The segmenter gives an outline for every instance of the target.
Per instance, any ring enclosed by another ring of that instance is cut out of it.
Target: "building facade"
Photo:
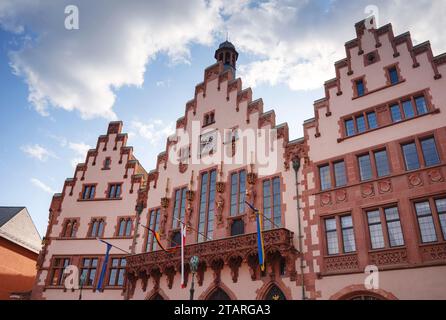
[[[8,207],[0,206],[0,300],[17,299],[29,299],[35,280],[36,274],[36,270],[35,266],[39,252],[41,248],[41,238],[30,216],[26,207]]]
[[[99,137],[96,149],[88,151],[85,163],[77,166],[74,178],[66,180],[62,193],[54,196],[50,209],[49,225],[37,266],[38,275],[33,293],[34,299],[77,299],[80,290],[64,287],[64,268],[73,264],[88,280],[81,290],[84,299],[189,299],[190,280],[195,279],[195,299],[446,299],[446,167],[446,144],[445,91],[446,55],[433,56],[429,41],[413,46],[409,32],[395,37],[390,24],[378,28],[370,27],[363,21],[355,25],[357,37],[345,44],[346,58],[335,63],[336,78],[325,82],[325,97],[314,103],[315,117],[304,122],[304,138],[289,140],[287,124],[276,124],[274,111],[264,111],[262,99],[253,100],[251,88],[243,89],[241,80],[235,76],[238,53],[231,43],[223,42],[215,53],[216,63],[205,70],[203,83],[196,85],[194,99],[186,103],[185,114],[176,122],[177,132],[167,140],[165,150],[158,155],[156,168],[146,173],[132,154],[120,122],[110,122],[107,135]],[[167,252],[160,248],[150,229],[158,230],[162,247],[171,248],[181,243],[181,226],[187,225],[185,256],[185,288],[181,288],[181,258],[179,248]],[[244,201],[259,209],[263,214],[265,269],[261,270],[258,257],[255,213]],[[104,290],[95,290],[104,260],[105,246],[97,237],[115,245],[107,264]],[[369,268],[378,272],[378,288],[367,289],[364,283]],[[194,255],[199,257],[198,269],[193,276],[188,261]]]

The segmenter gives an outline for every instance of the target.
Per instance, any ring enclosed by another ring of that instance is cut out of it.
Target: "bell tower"
[[[238,57],[238,53],[236,50],[234,45],[230,42],[226,40],[227,41],[225,41],[219,45],[219,47],[215,52],[215,59],[218,61],[222,61],[224,65],[224,70],[230,69],[233,73],[235,79],[236,75],[236,62]]]

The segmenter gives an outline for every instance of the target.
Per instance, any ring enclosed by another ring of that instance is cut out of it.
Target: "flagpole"
[[[172,249],[176,248],[180,246],[178,243],[171,239],[170,241],[175,244],[175,247],[171,247],[170,249]],[[152,232],[153,232],[155,231],[150,228],[142,224],[140,224],[142,227]]]
[[[252,206],[249,202],[245,200],[245,203],[255,212],[261,216],[268,221],[271,222],[274,228],[279,228],[277,229],[281,228],[281,227],[277,225],[270,219],[263,214],[265,213],[260,213],[259,209],[256,208]]]
[[[175,217],[172,217],[175,219],[180,222],[180,223],[188,228],[189,228],[194,231],[198,234],[202,235],[205,238],[209,241],[211,241],[213,240],[209,238],[205,235],[199,231],[186,224],[182,221],[179,219]]]
[[[99,238],[100,237],[96,237],[96,241],[97,240],[106,244],[110,245],[110,246],[115,248],[127,254],[131,254],[131,253],[114,245],[104,240]]]

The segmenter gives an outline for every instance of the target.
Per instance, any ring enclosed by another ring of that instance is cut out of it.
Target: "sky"
[[[184,115],[185,103],[193,98],[195,85],[203,80],[204,68],[215,63],[214,51],[227,35],[238,51],[237,76],[241,77],[244,86],[253,88],[253,99],[263,98],[265,110],[275,109],[277,123],[288,122],[291,139],[302,137],[302,121],[313,117],[313,102],[323,96],[323,82],[334,77],[334,62],[345,57],[344,43],[355,37],[354,24],[374,13],[379,26],[391,22],[396,35],[410,30],[414,43],[420,43],[430,39],[435,56],[446,51],[446,2],[442,0],[409,0],[377,1],[311,0],[228,1],[224,0],[150,1],[0,0],[0,179],[0,206],[26,206],[41,235],[45,233],[52,194],[61,192],[65,178],[73,177],[75,165],[85,160],[87,150],[95,146],[98,136],[105,133],[110,120],[123,120],[125,132],[129,134],[128,144],[134,147],[134,153],[148,172],[155,167],[157,154],[163,150],[167,136],[174,133],[176,119]],[[65,27],[67,5],[76,5],[79,15],[79,29],[70,30]]]

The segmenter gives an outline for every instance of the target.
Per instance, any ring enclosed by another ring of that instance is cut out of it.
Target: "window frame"
[[[123,189],[123,183],[121,182],[110,182],[112,183],[108,183],[108,186],[106,192],[106,198],[109,199],[113,200],[116,199],[122,199]],[[118,191],[118,186],[119,188],[119,194]],[[114,191],[112,195],[112,190]]]
[[[269,190],[270,204],[269,208],[271,209],[271,217],[267,217],[272,221],[269,221],[267,219],[263,219],[263,226],[264,230],[271,230],[278,229],[273,225],[272,220],[276,226],[281,229],[284,225],[283,201],[282,195],[283,191],[282,184],[283,186],[282,175],[273,175],[262,179],[261,183],[262,197],[262,211],[263,215],[266,215],[265,211],[265,201],[264,186],[266,182],[269,182]],[[280,226],[275,222],[276,218],[275,212],[276,204],[274,198],[276,194],[274,192],[274,181],[279,180],[279,199],[280,203],[279,207],[280,215]],[[270,226],[269,229],[266,227]]]
[[[406,237],[405,237],[403,225],[401,221],[401,211],[398,203],[392,203],[386,205],[367,208],[363,210],[365,215],[365,219],[368,237],[368,246],[370,250],[375,251],[387,250],[401,248],[406,248]],[[368,218],[368,213],[372,212],[377,211],[379,212],[379,224],[381,225],[381,230],[383,237],[383,242],[384,246],[380,248],[373,248],[371,232],[370,231],[370,226],[378,224],[378,223],[374,223],[370,224]],[[399,221],[403,244],[401,245],[391,245],[389,229],[388,224],[395,221]],[[388,220],[385,213],[385,210],[395,208],[396,208],[398,215],[398,220]]]
[[[126,256],[116,255],[110,255],[109,260],[107,264],[107,273],[105,279],[106,279],[104,287],[113,288],[121,288],[125,287],[127,279],[125,271],[126,266],[127,262],[126,262],[124,266],[122,266],[122,260],[126,260]],[[110,284],[110,282],[112,274],[112,270],[118,270],[116,274],[115,283],[114,285]],[[119,276],[121,271],[123,272],[123,281],[122,285],[117,284],[119,280]],[[113,260],[116,260],[114,259],[119,259],[119,264],[117,268],[113,268]]]
[[[48,274],[46,284],[51,287],[61,287],[64,285],[64,281],[67,275],[65,274],[64,273],[65,268],[71,264],[72,257],[70,256],[52,256],[51,258],[51,262]],[[54,275],[57,269],[58,273],[58,279],[56,284],[53,283]],[[62,265],[60,266],[56,266],[55,264],[57,259],[62,260]],[[65,260],[69,260],[68,261],[67,265],[65,265]]]
[[[161,215],[161,209],[160,207],[156,207],[148,210],[147,217],[147,224],[152,230],[156,232],[159,227]],[[158,245],[153,233],[146,229],[145,232],[145,239],[144,243],[143,252],[152,252],[158,250]],[[153,223],[152,225],[152,217],[153,213],[155,216]]]
[[[106,221],[106,217],[92,217],[90,221],[88,230],[87,235],[88,239],[89,238],[103,237],[103,236],[105,232]],[[93,234],[94,228],[94,224],[98,222],[97,227],[95,234]],[[102,230],[102,232],[99,232],[101,227],[100,228],[102,222],[103,225]]]
[[[446,234],[444,234],[441,224],[440,217],[436,204],[436,200],[446,199],[446,194],[442,193],[443,194],[439,194],[426,197],[420,197],[415,199],[411,199],[412,206],[415,222],[417,225],[416,231],[417,230],[419,244],[420,246],[427,245],[434,245],[440,243],[446,243]],[[422,237],[421,229],[418,218],[419,218],[416,208],[416,203],[421,203],[424,202],[428,202],[431,213],[436,239],[436,241],[427,242],[423,242]]]
[[[380,179],[391,176],[393,172],[392,162],[389,158],[389,149],[387,145],[383,145],[383,146],[370,149],[366,151],[355,154],[356,161],[356,170],[358,181],[361,183],[369,182],[375,180]],[[378,171],[377,163],[376,161],[375,154],[381,152],[385,151],[387,156],[387,161],[389,172],[388,174],[383,176],[379,176]],[[371,178],[367,180],[362,180],[361,175],[361,169],[359,163],[359,158],[367,155],[369,156],[371,172]]]
[[[429,132],[424,134],[407,138],[399,141],[400,151],[400,158],[404,167],[404,172],[410,172],[433,167],[443,164],[443,149],[439,148],[438,139],[436,132]],[[439,160],[437,164],[427,166],[421,142],[425,140],[432,139],[430,138],[434,139],[434,144]],[[402,147],[409,144],[414,144],[418,159],[419,164],[418,168],[408,170],[404,151]]]
[[[130,216],[120,216],[118,217],[117,218],[117,224],[116,224],[114,237],[117,238],[131,238],[134,231],[134,217]],[[121,232],[121,226],[123,226],[123,231],[121,235]],[[130,232],[127,232],[127,231],[130,225]]]
[[[199,243],[208,241],[208,239],[213,239],[213,234],[209,236],[210,212],[213,211],[212,215],[213,214],[211,223],[215,224],[215,212],[216,208],[215,203],[216,194],[217,172],[217,166],[204,170],[200,172],[199,177],[199,198],[197,215],[197,230],[198,230],[205,235],[205,237],[197,232],[197,242]],[[205,197],[204,208],[204,220],[202,223],[200,219],[201,212],[202,206],[201,208],[203,193],[203,178],[206,174],[206,188],[204,196]],[[212,174],[216,175],[215,176],[214,191],[214,199],[210,201],[211,193],[211,188]],[[203,230],[200,231],[200,224],[203,223]],[[213,225],[211,232],[214,233],[215,229]],[[212,209],[210,209],[212,204]]]
[[[84,201],[93,200],[95,199],[96,195],[97,187],[97,183],[91,183],[87,184],[83,184],[82,186],[82,189],[79,195],[79,199]],[[88,196],[87,198],[86,194],[88,188]]]
[[[246,206],[244,202],[245,201],[241,202],[241,195],[246,201],[247,180],[247,172],[248,174],[247,168],[243,167],[245,168],[240,168],[232,171],[228,173],[229,180],[229,184],[230,188],[229,189],[229,217],[235,217],[243,215],[246,213]],[[234,204],[232,203],[233,191],[233,185],[232,180],[234,175],[237,175],[236,185],[235,202],[235,214],[233,214],[232,209]],[[244,183],[244,192],[241,191],[241,174],[244,173],[245,180]],[[243,210],[241,209],[243,205]]]
[[[327,257],[333,257],[345,255],[351,255],[358,254],[358,246],[357,227],[355,227],[355,220],[354,215],[350,212],[345,212],[341,213],[338,213],[334,215],[329,215],[321,217],[323,223],[321,223],[322,230],[325,238],[324,241],[324,255]],[[331,219],[335,220],[337,240],[338,253],[330,254],[329,251],[327,232],[334,232],[334,230],[327,230],[326,225],[326,221]],[[345,229],[352,229],[353,233],[355,249],[354,251],[346,252],[345,249],[343,237],[344,236],[343,231]],[[343,228],[341,222],[341,218],[350,216],[352,221],[352,227]]]
[[[79,272],[79,282],[81,278],[83,273],[83,269],[87,269],[87,275],[86,279],[90,279],[91,272],[94,268],[95,272],[95,275],[92,284],[88,284],[84,283],[83,286],[85,288],[89,288],[96,287],[96,286],[98,279],[98,274],[100,277],[100,269],[101,261],[100,257],[96,256],[90,256],[86,255],[88,256],[81,256],[80,255],[78,268]],[[84,260],[86,259],[90,259],[89,265],[88,266],[84,266]],[[97,259],[97,263],[96,267],[92,267],[92,263],[93,259]]]

